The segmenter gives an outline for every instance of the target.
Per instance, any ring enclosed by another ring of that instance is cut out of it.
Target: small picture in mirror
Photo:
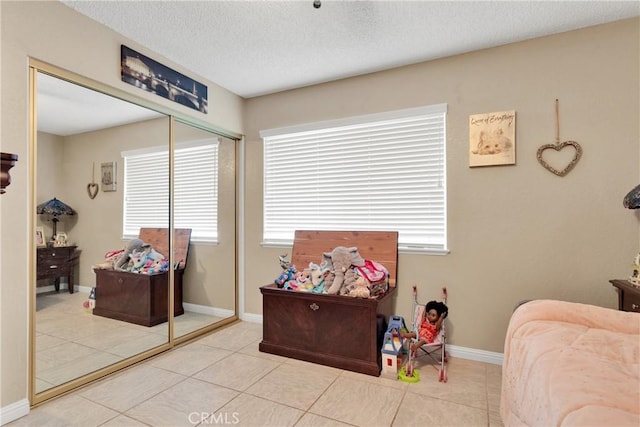
[[[101,163],[101,182],[103,191],[106,192],[116,191],[116,162]]]
[[[35,234],[35,236],[36,246],[40,248],[41,247],[46,247],[46,241],[44,237],[44,232],[43,227],[36,227]]]
[[[62,232],[56,234],[54,242],[54,246],[57,247],[63,247],[67,246],[68,241],[68,237],[66,233]]]

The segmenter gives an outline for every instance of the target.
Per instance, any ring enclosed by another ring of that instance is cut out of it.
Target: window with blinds
[[[446,104],[424,107],[299,126],[261,131],[264,142],[264,227],[263,244],[292,244],[295,229],[398,231],[400,250],[447,252],[446,205]]]
[[[174,228],[192,228],[191,241],[198,242],[217,242],[218,236],[217,222],[218,210],[218,138],[176,144],[174,163]],[[168,227],[169,219],[169,153],[165,146],[154,148],[128,151],[122,153],[124,160],[124,189],[123,234],[125,238],[136,238],[141,227]]]

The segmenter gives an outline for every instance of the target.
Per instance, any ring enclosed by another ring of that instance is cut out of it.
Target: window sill
[[[398,254],[417,254],[430,255],[441,256],[450,254],[450,251],[447,249],[442,249],[429,247],[417,246],[408,246],[398,245]],[[264,241],[259,244],[265,248],[292,248],[294,242],[288,242],[283,241],[279,242],[269,241],[266,242]]]

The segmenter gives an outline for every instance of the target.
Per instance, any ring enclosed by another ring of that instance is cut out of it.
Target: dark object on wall
[[[317,9],[319,9],[321,6],[321,1],[319,0],[314,0],[313,3],[313,7]]]
[[[1,182],[0,187],[0,195],[6,193],[5,188],[10,185],[11,181],[9,170],[14,166],[18,159],[18,155],[2,152],[4,153],[0,153],[1,166],[0,173]]]
[[[294,265],[305,266],[312,262],[317,262],[324,252],[330,251],[337,246],[356,246],[363,258],[378,261],[389,270],[389,292],[379,299],[368,299],[334,295],[300,292],[279,288],[274,283],[260,288],[263,298],[263,338],[259,345],[260,351],[376,376],[380,374],[382,360],[380,350],[386,326],[379,319],[388,319],[393,312],[393,300],[395,293],[397,262],[397,232],[367,231],[306,231],[296,230],[291,261]]]
[[[67,205],[63,202],[54,197],[54,198],[48,201],[37,206],[36,214],[42,214],[50,216],[53,223],[53,231],[52,240],[54,240],[57,234],[57,222],[60,220],[59,217],[65,215],[72,216],[76,213],[71,207]]]
[[[623,202],[623,207],[630,209],[640,209],[640,184],[634,188],[624,197]]]
[[[207,86],[200,83],[137,52],[121,44],[121,79],[125,82],[173,101],[204,113],[208,113],[208,91]]]

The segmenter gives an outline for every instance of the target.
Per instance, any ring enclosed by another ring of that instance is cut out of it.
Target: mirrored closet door
[[[208,130],[207,126],[176,118],[172,111],[34,60],[31,73],[33,194],[31,211],[34,231],[31,295],[31,404],[38,403],[160,352],[178,343],[237,319],[236,247],[237,141]],[[168,238],[173,217],[174,239]]]
[[[191,234],[187,263],[182,280],[182,295],[184,314],[174,317],[174,337],[181,337],[236,316],[236,213],[236,141],[221,136],[176,120],[173,127],[174,137],[174,226],[176,230],[185,229],[190,230]]]

